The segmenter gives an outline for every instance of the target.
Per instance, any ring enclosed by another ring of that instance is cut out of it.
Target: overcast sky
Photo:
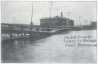
[[[93,1],[89,2],[53,2],[51,7],[50,4],[51,6],[50,2],[38,2],[24,1],[25,2],[21,1],[5,1],[0,5],[2,5],[2,9],[1,10],[2,14],[1,18],[2,16],[2,23],[10,23],[25,24],[30,24],[31,20],[32,10],[32,2],[33,4],[33,19],[32,19],[35,25],[36,24],[40,24],[40,18],[48,17],[51,16],[51,17],[59,15],[60,17],[60,13],[62,10],[64,17],[66,17],[70,18],[74,20],[76,25],[83,24],[89,24],[91,20],[92,21],[95,21],[96,19],[96,2],[91,2]],[[79,19],[80,16],[80,21]]]

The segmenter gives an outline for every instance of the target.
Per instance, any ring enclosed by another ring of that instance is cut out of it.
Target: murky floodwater
[[[86,42],[88,41],[82,42],[80,43],[84,44],[82,43],[90,44],[88,43],[92,44],[88,46],[86,45],[82,46],[84,45],[77,46],[78,42],[76,42],[77,40],[74,39],[72,42],[73,42],[77,45],[70,45],[70,42],[69,43],[65,41],[69,40],[67,41],[69,41],[71,37],[76,36],[74,35],[78,36],[75,38],[79,37],[77,38],[81,40],[82,39],[83,39],[82,37],[86,38],[85,39],[89,36],[90,38],[88,39],[95,40],[96,40],[96,31],[94,30],[91,30],[87,31],[73,31],[69,33],[58,34],[53,35],[46,38],[44,38],[40,40],[34,41],[26,40],[22,40],[16,41],[18,40],[12,41],[10,41],[5,43],[1,42],[3,43],[2,48],[2,58],[3,62],[64,62],[71,63],[75,62],[75,63],[79,62],[82,63],[80,62],[87,63],[96,63],[96,46],[93,46],[97,44],[96,43],[95,41],[91,42],[92,41]],[[66,44],[69,44],[69,45],[66,46]],[[66,38],[70,37],[69,38],[69,39]],[[83,36],[88,36],[86,37]],[[73,41],[75,40],[75,42]]]

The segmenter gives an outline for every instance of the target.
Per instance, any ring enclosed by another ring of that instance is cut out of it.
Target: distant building
[[[34,27],[34,25],[32,21],[31,20],[30,27],[31,31]]]
[[[97,22],[91,22],[91,26],[97,27]]]
[[[30,23],[30,25],[28,24],[11,24],[5,23],[1,23],[1,26],[2,30],[25,30],[30,31],[30,30],[34,31],[38,31],[39,29],[39,25],[33,25],[33,23]]]
[[[21,30],[28,29],[29,31],[29,24],[11,24],[5,23],[1,23],[1,28],[5,30]]]
[[[63,27],[72,27],[74,25],[74,21],[68,18],[63,17],[63,15],[61,11],[61,16],[56,16],[52,18],[46,18],[40,19],[40,26],[44,28],[50,28],[62,26]]]

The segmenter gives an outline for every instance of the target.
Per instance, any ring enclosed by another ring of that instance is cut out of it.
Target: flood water
[[[68,33],[58,34],[53,35],[46,38],[41,39],[36,41],[26,40],[18,40],[6,42],[2,42],[2,62],[18,62],[16,63],[25,62],[39,62],[37,63],[42,62],[57,62],[72,63],[96,63],[96,46],[93,46],[97,44],[96,43],[95,41],[91,42],[92,41],[81,42],[83,45],[83,43],[92,44],[90,45],[86,45],[82,46],[84,45],[77,46],[72,44],[74,46],[67,45],[65,44],[70,44],[66,41],[68,40],[69,41],[71,37],[72,36],[76,36],[74,35],[78,36],[78,37],[80,40],[83,39],[82,36],[87,36],[87,37],[90,36],[90,38],[88,39],[95,40],[96,40],[96,31],[94,30],[86,30],[88,31],[84,30],[86,31],[73,31]],[[78,42],[74,42],[72,43],[78,44]],[[69,39],[66,38],[70,37],[69,38]],[[84,37],[86,39],[88,38]]]

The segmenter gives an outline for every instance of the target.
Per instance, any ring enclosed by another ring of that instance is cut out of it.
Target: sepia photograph
[[[92,64],[96,64],[97,62],[97,50],[96,52],[97,46],[97,40],[96,36],[97,26],[97,7],[96,1],[1,1],[1,62],[4,63],[60,63],[69,64],[67,63],[76,64],[88,64],[88,63]]]

